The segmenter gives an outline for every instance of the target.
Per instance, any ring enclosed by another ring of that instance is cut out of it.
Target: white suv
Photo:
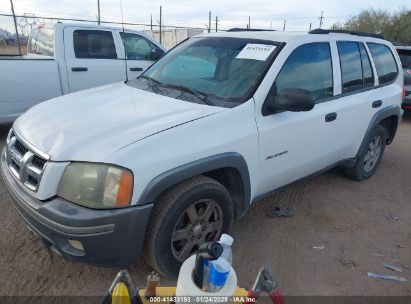
[[[295,181],[336,166],[342,166],[354,180],[363,180],[373,175],[383,155],[385,146],[392,142],[402,116],[403,73],[395,48],[385,40],[357,33],[334,33],[327,31],[316,31],[309,33],[292,33],[269,31],[231,31],[197,36],[175,47],[137,79],[96,88],[52,99],[31,109],[14,123],[1,159],[1,170],[15,206],[32,230],[50,248],[68,259],[106,265],[125,265],[136,261],[142,253],[149,264],[166,275],[176,275],[182,261],[194,253],[202,242],[214,240],[227,230],[234,219],[244,215],[250,204]]]

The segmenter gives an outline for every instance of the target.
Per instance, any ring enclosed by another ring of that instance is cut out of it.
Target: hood
[[[185,123],[222,111],[224,108],[208,106],[175,99],[134,88],[121,83],[117,83],[59,97],[40,104],[32,108],[15,121],[13,128],[21,137],[40,150],[50,155],[52,161],[96,161],[104,162],[107,157],[126,146],[152,135]]]

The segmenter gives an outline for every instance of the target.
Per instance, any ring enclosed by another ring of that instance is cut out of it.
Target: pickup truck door
[[[115,39],[111,30],[83,27],[68,27],[64,29],[65,52],[65,56],[70,92],[73,92],[98,86],[126,80],[124,61],[118,59],[120,51]]]
[[[126,52],[126,58],[127,74],[129,79],[134,79],[141,75],[145,70],[149,67],[165,53],[163,49],[148,37],[143,34],[127,31],[124,32],[120,30],[118,30],[116,35],[119,43],[122,56],[124,59],[124,48]]]
[[[268,73],[272,80],[265,79],[267,87],[271,87],[268,94],[256,96],[256,105],[260,104],[256,112],[256,121],[259,132],[259,161],[260,177],[256,187],[257,195],[266,193],[323,169],[337,161],[341,155],[341,145],[338,141],[339,131],[338,118],[335,112],[335,105],[328,101],[333,98],[334,85],[332,75],[336,73],[333,68],[330,44],[325,42],[300,45],[290,52],[284,49],[276,60],[276,68],[279,72]],[[316,105],[311,111],[303,112],[280,111],[264,113],[264,105],[268,99],[278,95],[283,90],[289,88],[304,89],[311,92],[316,100]]]

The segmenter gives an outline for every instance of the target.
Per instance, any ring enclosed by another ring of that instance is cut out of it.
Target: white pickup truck
[[[94,25],[58,23],[44,26],[33,29],[30,35],[27,56],[0,56],[0,124],[14,121],[20,115],[37,103],[62,95],[102,85],[126,80],[126,73],[129,80],[137,77],[165,53],[165,49],[151,38],[140,32],[111,27],[106,27]],[[126,49],[126,60],[124,60],[124,49]]]

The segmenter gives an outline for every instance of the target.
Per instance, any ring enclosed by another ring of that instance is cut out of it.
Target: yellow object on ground
[[[131,304],[131,302],[129,292],[127,287],[124,283],[120,282],[115,285],[115,286],[112,293],[112,304]]]

